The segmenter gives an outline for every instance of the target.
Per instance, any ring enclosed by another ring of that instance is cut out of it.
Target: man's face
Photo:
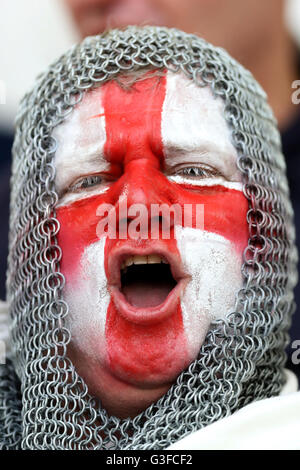
[[[55,162],[57,171],[56,182],[60,198],[57,215],[61,225],[58,241],[63,251],[61,270],[66,279],[64,295],[70,309],[67,320],[72,336],[69,354],[78,372],[85,380],[91,393],[100,398],[108,411],[121,417],[134,416],[166,392],[179,374],[196,358],[213,319],[223,318],[234,309],[235,294],[242,285],[242,253],[248,242],[248,227],[246,219],[248,204],[242,192],[241,176],[236,165],[237,153],[230,140],[230,133],[223,117],[223,101],[213,98],[209,88],[200,88],[180,74],[168,73],[159,78],[147,76],[127,91],[112,81],[86,94],[69,118],[54,131],[58,146]],[[179,221],[169,216],[168,210],[175,206],[187,215]],[[103,228],[103,219],[113,226],[111,232]],[[165,207],[159,218],[153,208]],[[142,213],[143,221],[137,224],[137,216]],[[104,215],[103,207],[110,209]]]

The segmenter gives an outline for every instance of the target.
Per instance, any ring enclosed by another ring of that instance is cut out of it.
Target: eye
[[[88,189],[92,187],[96,186],[102,183],[103,183],[103,177],[100,175],[89,175],[78,180],[72,185],[69,187],[69,191],[78,191]]]
[[[174,175],[184,176],[188,178],[208,178],[214,176],[220,176],[220,173],[216,170],[203,167],[194,167],[190,166],[192,167],[187,167],[181,168],[176,171],[175,171]]]

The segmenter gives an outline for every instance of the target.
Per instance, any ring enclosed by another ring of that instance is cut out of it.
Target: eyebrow
[[[86,152],[83,150],[78,148],[78,153],[68,153],[66,159],[66,156],[62,159],[57,162],[58,167],[59,166],[66,167],[74,166],[74,162],[83,164],[86,163],[90,164],[109,163],[105,157],[104,153],[100,152],[99,150],[95,151],[86,151]],[[78,158],[75,157],[77,156]]]
[[[110,164],[105,158],[104,154],[98,150],[84,153],[86,152],[79,151],[77,159],[75,153],[75,159],[73,153],[72,158],[69,153],[67,160],[66,158],[59,160],[56,164],[56,183],[58,192],[60,196],[66,191],[73,180],[75,175],[71,172],[67,177],[65,173],[73,169],[77,166],[81,167],[80,173],[83,173],[83,175],[93,170],[92,166],[96,170],[102,171],[104,165],[106,166]],[[57,176],[61,173],[60,177]]]
[[[85,158],[84,161],[88,161],[88,163],[97,164],[104,162],[105,163],[109,163],[106,158],[104,154],[105,153],[97,152],[93,152],[89,155],[90,154],[85,154]]]
[[[211,154],[219,156],[236,158],[235,154],[231,152],[225,151],[217,145],[213,143],[209,142],[209,143],[202,144],[198,146],[192,145],[186,144],[188,145],[180,144],[171,144],[164,146],[164,150],[167,156],[172,155],[177,156],[184,154],[188,155],[191,154],[199,156],[207,156]]]

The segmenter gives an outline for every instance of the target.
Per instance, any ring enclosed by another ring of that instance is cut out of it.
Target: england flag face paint
[[[67,120],[53,132],[59,144],[55,161],[57,174],[56,182],[60,200],[56,213],[61,225],[58,240],[63,252],[61,270],[66,279],[64,295],[70,309],[67,321],[72,335],[69,353],[80,375],[85,379],[91,393],[100,398],[109,412],[128,417],[131,402],[135,403],[136,413],[145,408],[167,391],[176,378],[197,356],[213,319],[226,317],[234,308],[236,292],[242,287],[242,254],[248,240],[248,227],[246,218],[248,203],[242,191],[241,176],[236,166],[237,154],[231,142],[229,129],[225,121],[222,100],[213,96],[209,88],[200,88],[184,76],[168,72],[161,76],[146,75],[127,90],[112,81],[86,94]],[[175,206],[181,209],[203,207],[203,224],[200,228],[193,215],[179,222],[171,217],[168,222],[168,237],[163,237],[166,212],[158,218],[153,216],[153,204],[167,209]],[[109,232],[99,232],[99,207],[109,207],[107,212],[115,214],[110,220],[115,225],[112,238]],[[132,238],[128,235],[130,225],[135,224],[133,207],[139,207],[147,221]],[[150,226],[154,218],[159,225],[159,237],[153,237]],[[121,227],[128,229],[126,237],[121,236]],[[125,202],[128,209],[125,215],[120,209]]]

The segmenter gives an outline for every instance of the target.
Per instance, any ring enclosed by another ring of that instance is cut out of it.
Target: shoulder
[[[187,436],[169,447],[170,450],[177,450],[181,449],[190,450],[215,450],[232,449],[236,450],[241,449],[246,450],[273,450],[278,449],[289,450],[300,449],[299,434],[300,436],[300,391],[297,391],[298,386],[296,377],[289,371],[287,371],[287,383],[281,395],[276,397],[269,398],[251,403],[233,414]]]

